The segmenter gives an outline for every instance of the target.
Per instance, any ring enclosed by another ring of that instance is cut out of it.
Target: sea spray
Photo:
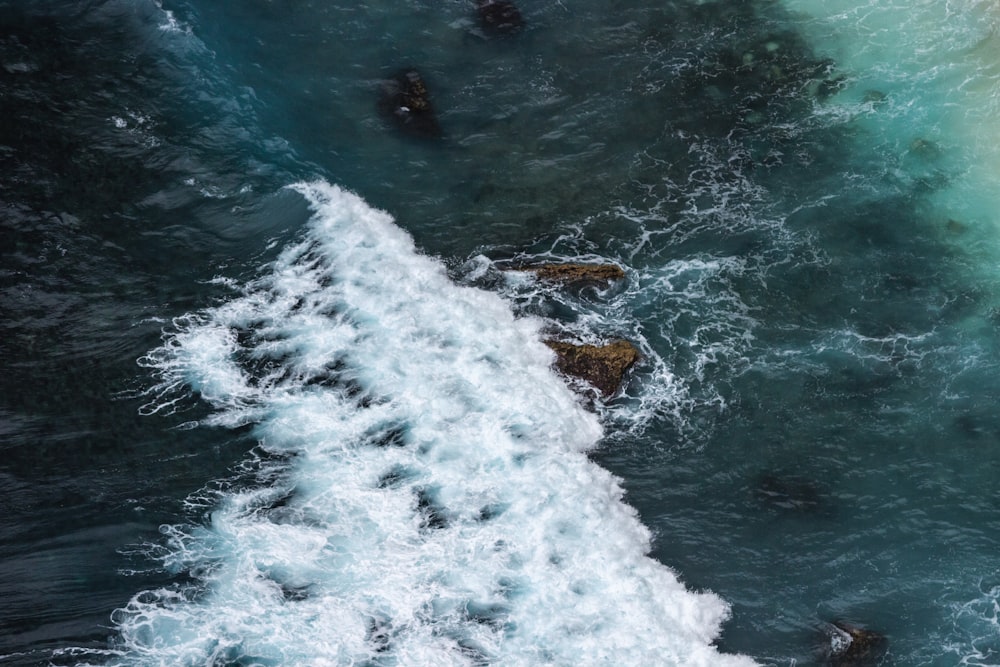
[[[715,594],[686,591],[670,569],[648,557],[650,534],[623,499],[618,480],[586,457],[602,436],[601,425],[551,369],[552,353],[540,341],[541,319],[514,316],[508,304],[493,293],[452,283],[440,262],[417,252],[411,239],[389,216],[333,185],[317,182],[294,185],[316,213],[304,239],[286,249],[266,272],[226,304],[178,319],[161,346],[142,360],[159,375],[155,404],[177,408],[177,396],[190,388],[214,409],[199,427],[254,425],[260,444],[232,476],[191,500],[194,525],[165,527],[160,559],[189,582],[138,594],[114,616],[122,638],[122,664],[579,665],[583,664],[750,665],[748,658],[719,654],[711,645],[729,609]]]

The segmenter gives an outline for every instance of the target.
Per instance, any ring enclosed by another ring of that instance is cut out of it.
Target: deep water
[[[1000,9],[990,2],[519,0],[525,26],[508,36],[482,29],[470,0],[344,3],[311,1],[0,0],[0,604],[0,665],[423,665],[834,664],[835,622],[873,630],[887,643],[866,665],[1000,665],[1000,501],[995,482],[1000,471],[1000,227]],[[596,403],[550,370],[549,335],[589,343],[628,338],[643,355],[617,397]],[[384,82],[410,66],[421,71],[443,136],[412,136],[379,111]],[[615,262],[628,276],[608,289],[560,289],[506,268],[536,261]]]

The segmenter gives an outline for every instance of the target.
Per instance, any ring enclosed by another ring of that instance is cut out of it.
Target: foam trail
[[[720,654],[711,644],[729,610],[715,594],[688,592],[668,568],[648,557],[649,533],[626,503],[616,479],[585,456],[603,434],[600,425],[551,370],[552,354],[539,340],[540,320],[514,317],[508,304],[492,293],[451,283],[440,263],[417,252],[410,237],[385,214],[335,186],[318,182],[294,185],[315,211],[306,239],[284,251],[265,275],[221,307],[181,319],[163,345],[143,360],[162,377],[156,400],[173,406],[179,385],[196,390],[214,409],[210,422],[227,425],[256,424],[260,445],[257,455],[206,499],[211,509],[206,525],[166,527],[165,566],[194,575],[195,585],[140,593],[115,616],[122,640],[120,664],[401,665],[751,665],[746,657]]]

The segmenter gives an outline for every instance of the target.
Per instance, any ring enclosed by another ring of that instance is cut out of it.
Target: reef
[[[621,386],[627,373],[639,358],[638,350],[628,341],[619,340],[603,346],[582,345],[561,341],[547,340],[546,344],[555,352],[557,357],[555,365],[558,370],[565,375],[582,379],[597,389],[604,398],[613,396]]]
[[[443,133],[430,100],[429,92],[421,75],[416,69],[410,68],[399,71],[393,78],[382,81],[379,110],[387,118],[392,120],[405,131],[416,136],[427,137],[440,137]]]

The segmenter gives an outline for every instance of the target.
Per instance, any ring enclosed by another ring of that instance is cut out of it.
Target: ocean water
[[[526,24],[512,36],[484,31],[469,0],[373,2],[145,0],[0,1],[0,326],[0,665],[1000,665],[1000,411],[1000,7],[985,1],[519,1]],[[596,343],[627,338],[643,353],[618,395],[604,401],[553,370],[546,337]],[[423,74],[443,135],[412,137],[378,110],[383,81],[412,66]],[[606,289],[561,289],[509,268],[538,261],[614,262],[627,278]],[[841,623],[881,634],[885,649],[856,662],[837,661]]]

